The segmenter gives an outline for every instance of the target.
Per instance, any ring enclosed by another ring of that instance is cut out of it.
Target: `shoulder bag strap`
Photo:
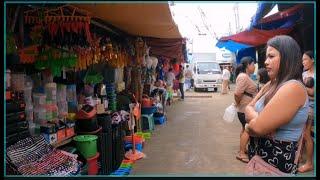
[[[298,142],[298,147],[295,158],[294,163],[294,164],[298,164],[298,161],[301,154],[302,145],[303,143],[304,135],[306,127],[306,124],[304,127],[301,135]]]

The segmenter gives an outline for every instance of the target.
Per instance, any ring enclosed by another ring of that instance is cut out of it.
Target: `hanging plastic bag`
[[[237,113],[237,109],[234,103],[233,103],[225,109],[225,112],[223,116],[224,121],[225,121],[229,123],[233,122],[236,118]]]

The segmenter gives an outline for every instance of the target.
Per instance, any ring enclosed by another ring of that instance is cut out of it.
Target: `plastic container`
[[[24,99],[26,103],[27,104],[31,104],[32,102],[32,86],[26,86],[24,89]]]
[[[67,86],[62,84],[57,84],[57,101],[59,102],[63,101],[67,101]]]
[[[76,141],[76,146],[80,153],[86,158],[94,157],[97,153],[97,142],[98,136],[94,135],[81,135],[74,137],[73,140]]]
[[[98,164],[98,159],[100,154],[98,152],[95,154],[96,155],[92,157],[87,159],[88,169],[88,175],[97,175],[99,169]]]
[[[78,111],[78,106],[77,102],[68,102],[68,112],[71,113],[77,113]]]
[[[32,136],[33,136],[37,133],[35,132],[36,124],[32,122],[34,121],[29,121],[28,124],[29,122],[29,131]]]
[[[32,123],[34,119],[33,112],[33,108],[32,104],[30,105],[26,105],[25,112],[27,122],[28,121],[32,121]]]
[[[41,125],[44,124],[46,124],[47,121],[46,116],[47,115],[46,112],[46,108],[44,107],[38,107],[34,108],[34,122]]]
[[[38,93],[34,93],[33,96],[33,101],[34,107],[38,107],[43,106],[46,104],[46,95],[44,94]]]
[[[76,113],[68,113],[67,115],[67,119],[70,120],[75,120],[76,118]]]
[[[144,142],[144,139],[141,137],[137,135],[134,135],[134,138],[135,144],[142,143]],[[128,143],[132,143],[132,136],[125,136],[125,142]]]
[[[46,105],[46,118],[49,122],[50,121],[57,118],[58,116],[58,109],[57,105],[53,104],[50,104]]]
[[[151,106],[153,107],[142,107],[141,110],[141,114],[151,114],[155,113],[157,109],[156,110],[156,106]]]
[[[70,102],[75,102],[77,101],[76,90],[76,85],[72,84],[73,85],[67,85],[67,101]]]
[[[61,117],[66,117],[68,114],[68,105],[67,101],[62,101],[57,103],[58,109],[58,116]]]
[[[47,83],[45,86],[45,92],[47,100],[57,101],[57,87],[56,83]]]
[[[156,117],[154,115],[154,120],[155,124],[163,124],[165,121],[165,116],[164,115]]]

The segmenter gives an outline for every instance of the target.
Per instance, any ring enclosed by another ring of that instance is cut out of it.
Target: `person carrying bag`
[[[299,143],[294,143],[282,142],[278,141],[273,138],[254,138],[254,156],[249,159],[251,159],[246,166],[246,174],[253,176],[260,175],[283,176],[288,176],[293,175],[296,173],[298,165],[298,161],[301,153],[300,153],[302,146],[302,141],[304,133],[303,132],[298,142]],[[270,164],[277,163],[280,161],[284,161],[284,166],[280,170],[276,167]],[[288,161],[294,157],[294,163],[289,163],[285,161]]]

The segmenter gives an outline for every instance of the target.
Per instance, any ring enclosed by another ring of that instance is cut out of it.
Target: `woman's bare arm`
[[[263,136],[275,131],[278,128],[284,125],[289,123],[295,115],[301,106],[303,106],[307,98],[303,87],[297,83],[289,83],[282,86],[271,99],[262,111],[257,118],[255,118],[250,122],[248,128],[250,136],[251,135]]]
[[[253,99],[246,107],[245,111],[245,115],[247,122],[251,122],[250,121],[258,116],[258,114],[255,110],[254,108],[255,104],[261,97],[266,91],[270,84],[270,82],[269,82],[264,86],[262,87],[258,93]]]

